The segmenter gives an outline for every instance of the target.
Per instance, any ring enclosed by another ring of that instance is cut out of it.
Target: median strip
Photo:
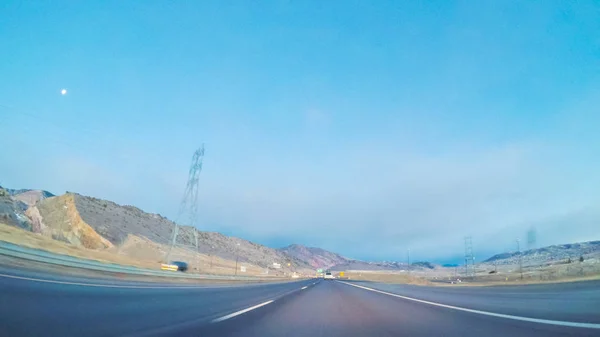
[[[563,321],[551,320],[517,316],[496,313],[453,306],[434,302],[427,301],[409,297],[387,292],[346,282],[342,281],[337,281],[344,284],[370,291],[404,299],[416,302],[423,303],[440,307],[473,313],[490,316],[509,319],[544,324],[563,326],[581,328],[596,329],[600,329],[600,324],[594,323],[586,323]]]
[[[212,319],[211,323],[218,323],[245,313],[272,303],[275,300],[269,300],[269,301],[241,310],[227,315],[213,320]]]

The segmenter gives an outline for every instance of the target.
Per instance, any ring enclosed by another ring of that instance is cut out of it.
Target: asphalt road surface
[[[359,282],[304,280],[293,282],[237,286],[199,286],[81,279],[0,269],[0,336],[312,336],[522,336],[600,336],[600,282],[591,282],[521,287],[467,288],[437,287],[415,287]]]

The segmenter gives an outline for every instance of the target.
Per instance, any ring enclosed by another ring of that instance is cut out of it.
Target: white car
[[[331,272],[326,272],[324,278],[326,280],[330,280],[335,279],[335,278],[332,274]]]

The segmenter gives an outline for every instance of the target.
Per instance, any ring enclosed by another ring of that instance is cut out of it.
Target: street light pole
[[[407,269],[410,274],[410,249],[407,249]]]

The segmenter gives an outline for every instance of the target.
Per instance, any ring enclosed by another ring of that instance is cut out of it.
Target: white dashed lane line
[[[211,323],[215,323],[224,321],[228,319],[232,318],[245,313],[272,303],[275,300],[270,300],[260,304],[241,310],[213,320],[212,319]]]

